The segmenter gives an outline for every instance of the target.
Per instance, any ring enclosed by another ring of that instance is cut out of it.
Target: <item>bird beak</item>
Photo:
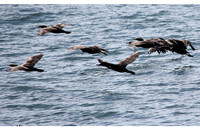
[[[129,42],[127,44],[129,45],[133,42]]]
[[[62,24],[65,26],[73,26],[73,24]]]

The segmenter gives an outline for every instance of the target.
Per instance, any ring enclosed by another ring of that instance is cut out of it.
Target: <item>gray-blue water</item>
[[[200,5],[0,5],[0,114],[0,126],[13,126],[17,125],[28,126],[36,125],[51,126],[57,125],[61,126],[66,125],[90,125],[94,126],[119,125],[137,126],[142,125],[158,125],[162,126],[173,125],[200,125],[200,48]],[[133,51],[126,43],[137,37],[148,38],[154,38],[161,37],[165,39],[173,38],[178,39],[185,39],[191,41],[196,49],[196,51],[188,50],[194,56],[193,58],[169,52],[165,54],[160,54],[156,53],[150,54],[143,48],[137,49],[140,54],[136,61],[126,67],[137,74],[133,75],[126,73],[119,73],[103,67],[97,66],[99,58],[107,62],[116,63],[131,55]],[[22,64],[30,57],[43,52],[43,57],[35,66],[46,71],[42,73],[38,72],[27,72],[19,71],[11,73],[7,71],[10,63]],[[43,36],[38,36],[38,25],[54,25],[60,22],[73,24],[73,26],[67,26],[62,29],[73,32],[70,34],[58,34],[48,33]],[[96,45],[111,51],[107,56],[99,54],[92,55],[78,50],[72,51],[67,49],[77,44],[91,46]]]

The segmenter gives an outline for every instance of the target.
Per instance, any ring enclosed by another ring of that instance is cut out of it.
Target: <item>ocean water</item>
[[[18,125],[27,126],[84,126],[88,125],[93,126],[142,126],[200,126],[200,54],[199,44],[200,28],[199,24],[200,18],[200,5],[113,5],[47,5],[0,5],[0,98],[0,126],[14,126]],[[178,39],[185,39],[191,41],[196,49],[195,52],[188,48],[193,58],[169,52],[165,54],[152,53],[152,54],[147,53],[147,49],[139,48],[137,50],[140,54],[136,61],[126,67],[137,74],[133,75],[126,73],[119,73],[98,65],[98,59],[113,63],[117,63],[130,55],[134,52],[127,43],[137,37],[141,37],[147,39],[161,37],[165,39],[173,38]],[[22,64],[30,57],[43,52],[43,58],[34,66],[45,70],[45,72],[26,72],[22,71],[12,72],[7,72],[10,63]],[[45,25],[50,26],[59,23],[64,23],[73,24],[73,26],[67,26],[63,29],[73,33],[70,34],[58,34],[48,33],[43,36],[38,36],[38,25]],[[96,45],[111,51],[107,56],[99,54],[92,54],[84,53],[79,50],[72,51],[67,49],[75,45],[82,45],[91,46]]]

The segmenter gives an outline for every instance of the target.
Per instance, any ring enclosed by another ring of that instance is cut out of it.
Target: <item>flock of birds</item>
[[[190,46],[192,50],[195,50],[190,41],[186,40],[181,40],[173,39],[165,40],[162,38],[156,38],[148,39],[144,40],[143,38],[135,38],[135,41],[133,41],[129,42],[129,44],[135,52],[130,56],[128,57],[116,64],[105,62],[103,60],[99,59],[98,60],[100,64],[97,65],[102,66],[103,66],[116,71],[121,72],[125,72],[133,74],[136,72],[130,71],[125,67],[129,64],[130,64],[135,61],[139,54],[136,50],[137,47],[148,48],[148,52],[150,53],[155,52],[161,53],[165,53],[169,51],[173,52],[180,54],[184,54],[190,57],[194,57],[186,50],[188,45]],[[41,54],[30,57],[24,64],[20,65],[12,64],[8,65],[11,67],[9,71],[9,72],[20,71],[18,70],[29,71],[36,71],[41,72],[45,71],[42,69],[34,68],[35,64],[44,56]],[[59,23],[55,25],[48,27],[45,25],[41,25],[37,27],[41,28],[38,34],[41,36],[49,32],[54,33],[64,33],[69,34],[72,32],[63,30],[62,28],[67,25],[72,25],[70,24],[65,24]],[[71,50],[80,50],[91,54],[98,53],[105,55],[106,55],[110,52],[109,51],[100,47],[96,46],[88,46],[76,45],[68,49]]]

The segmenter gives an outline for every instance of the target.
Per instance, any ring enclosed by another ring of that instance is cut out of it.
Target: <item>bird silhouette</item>
[[[81,45],[76,45],[68,49],[72,50],[76,50],[79,49],[83,51],[84,52],[90,53],[91,54],[100,53],[106,55],[108,54],[107,53],[109,53],[110,52],[100,47],[96,46],[89,46],[89,47]],[[103,50],[104,52],[102,52]],[[105,52],[106,52],[107,52],[106,54]]]
[[[11,67],[9,71],[9,72],[20,71],[18,70],[29,71],[36,71],[41,72],[45,71],[42,69],[38,69],[33,66],[44,56],[41,54],[37,55],[36,55],[29,58],[25,63],[21,65],[12,64],[8,65]]]
[[[125,72],[133,74],[135,74],[135,72],[131,71],[130,71],[127,69],[126,68],[127,65],[130,64],[136,60],[136,58],[140,55],[138,54],[140,53],[136,52],[134,53],[130,56],[128,57],[116,64],[109,63],[107,62],[102,61],[104,60],[98,59],[98,60],[100,64],[97,65],[102,66],[103,66],[118,72]]]

